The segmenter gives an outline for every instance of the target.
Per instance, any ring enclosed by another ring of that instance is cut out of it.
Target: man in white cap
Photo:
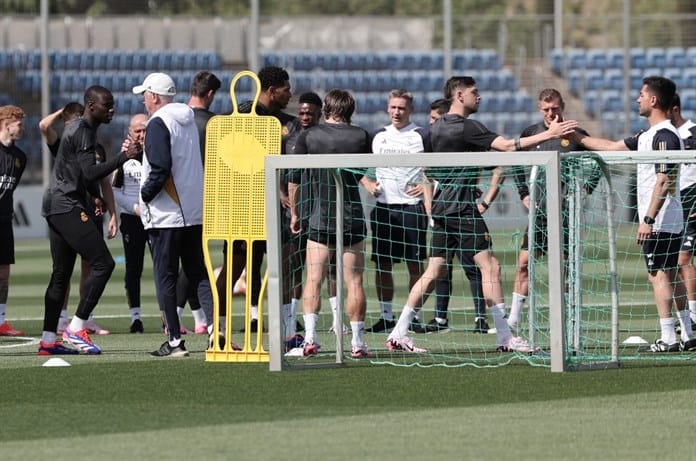
[[[150,73],[141,84],[133,88],[133,94],[142,94],[145,107],[149,115],[145,138],[140,196],[140,208],[143,224],[148,233],[152,254],[156,291],[159,305],[164,314],[168,339],[151,355],[159,357],[183,357],[189,354],[181,338],[176,299],[176,286],[180,260],[190,283],[196,288],[199,300],[207,315],[212,319],[212,296],[203,258],[202,245],[203,169],[200,152],[199,137],[192,110],[187,104],[173,102],[176,91],[174,82],[169,75],[162,73]]]

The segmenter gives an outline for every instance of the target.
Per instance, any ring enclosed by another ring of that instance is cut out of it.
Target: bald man
[[[139,155],[129,160],[115,172],[112,185],[115,199],[121,210],[120,217],[120,229],[122,237],[126,263],[125,284],[128,305],[131,318],[130,333],[143,333],[144,329],[140,313],[141,306],[140,283],[144,261],[144,252],[147,239],[147,235],[140,218],[139,199],[142,164],[142,153],[145,133],[148,116],[144,114],[136,114],[131,119],[128,130],[128,138],[138,146]]]

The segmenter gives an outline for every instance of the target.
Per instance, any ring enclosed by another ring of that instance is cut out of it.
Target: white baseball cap
[[[170,96],[176,95],[176,89],[175,84],[171,77],[164,73],[150,73],[145,79],[141,85],[135,86],[132,90],[134,94],[141,94],[147,91],[161,95]]]

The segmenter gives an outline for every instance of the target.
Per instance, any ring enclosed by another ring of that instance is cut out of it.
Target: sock
[[[77,332],[77,331],[85,329],[87,321],[81,319],[75,315],[74,315],[69,325],[69,329],[73,332]]]
[[[692,338],[693,332],[691,326],[691,321],[688,309],[683,309],[685,310],[677,311],[679,321],[681,329],[681,341],[687,341]]]
[[[688,309],[690,313],[690,318],[691,316],[692,321],[696,322],[696,301],[693,301],[689,300],[688,303],[689,308]]]
[[[129,309],[131,318],[131,323],[135,321],[140,319],[140,307],[132,307]]]
[[[365,329],[364,326],[364,321],[351,321],[350,323],[352,332],[352,336],[351,345],[356,348],[364,346],[365,342],[364,341],[363,333]]]
[[[671,316],[667,318],[660,318],[661,340],[668,345],[672,344],[676,342],[676,336],[674,328],[674,320]]]
[[[173,348],[178,347],[181,343],[181,338],[175,338],[177,339],[170,340],[168,341],[170,346]]]
[[[256,305],[252,305],[251,308],[251,319],[254,320],[254,319],[258,319],[258,306]]]
[[[4,323],[6,320],[6,308],[8,306],[4,303],[2,304],[0,304],[0,324]]]
[[[447,319],[442,318],[438,317],[435,317],[435,321],[440,325],[445,325],[447,323]]]
[[[394,318],[392,308],[392,301],[381,301],[379,302],[381,314],[382,319],[390,321],[393,321]]]
[[[53,344],[56,342],[57,334],[53,332],[43,331],[42,334],[41,340],[44,344],[49,345]]]
[[[490,308],[490,311],[494,320],[494,324],[496,329],[497,339],[499,345],[506,345],[512,336],[508,324],[506,317],[506,307],[504,303],[500,303]]]
[[[338,297],[334,296],[329,298],[329,302],[332,313],[332,325],[335,331],[336,329],[337,331],[339,321],[338,310],[337,302],[337,298]]]
[[[205,313],[203,309],[199,308],[200,309],[192,310],[192,314],[194,319],[195,325],[203,324],[207,324],[207,318]]]
[[[405,305],[401,313],[398,321],[392,332],[389,337],[401,338],[407,336],[410,323],[415,317],[416,313],[415,309],[407,305]]]
[[[292,304],[288,303],[282,305],[281,312],[281,316],[283,323],[283,329],[284,339],[288,339],[293,337],[296,332],[295,317]]]
[[[314,343],[315,341],[316,323],[318,318],[318,314],[314,313],[309,314],[304,314],[303,317],[305,325],[305,343]]]
[[[183,315],[184,309],[184,307],[179,307],[178,305],[177,309],[177,313],[179,318],[181,319]]]
[[[508,317],[508,325],[515,325],[519,324],[520,320],[520,315],[527,298],[527,296],[513,291],[512,300]]]
[[[67,309],[62,309],[60,315],[59,320],[59,324],[62,323],[67,322],[68,320],[68,314]]]

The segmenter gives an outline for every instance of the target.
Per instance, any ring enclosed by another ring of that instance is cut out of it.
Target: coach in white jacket
[[[177,90],[171,77],[162,73],[153,73],[148,75],[142,84],[133,88],[133,93],[143,95],[144,105],[150,116],[146,130],[140,196],[141,219],[148,234],[152,252],[156,290],[160,308],[164,313],[168,339],[151,355],[161,357],[178,357],[189,355],[180,336],[180,327],[176,303],[176,286],[180,260],[190,283],[196,286],[200,302],[206,313],[212,315],[212,296],[203,258],[202,241],[203,171],[200,152],[198,131],[195,123],[193,110],[185,104],[172,102]]]

